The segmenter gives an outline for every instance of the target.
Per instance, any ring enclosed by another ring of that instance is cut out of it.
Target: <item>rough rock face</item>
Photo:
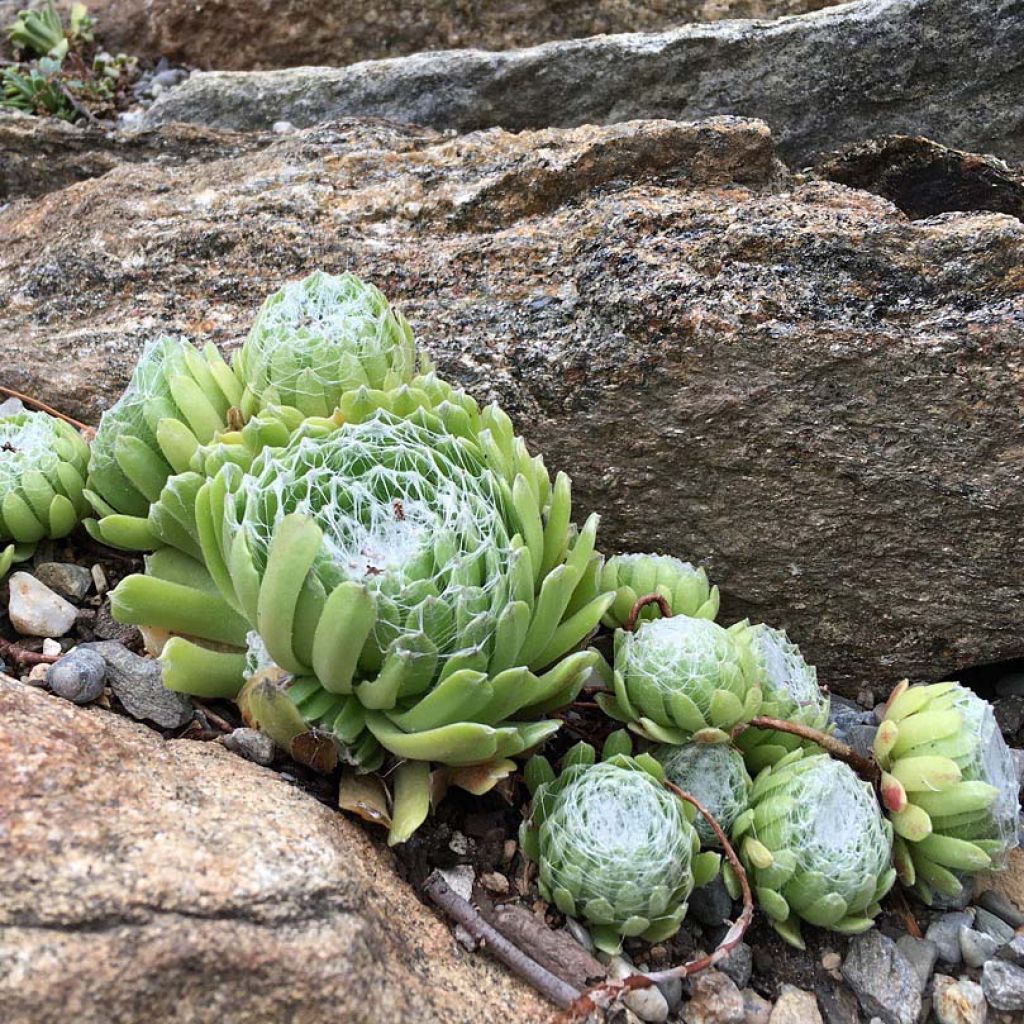
[[[131,132],[107,131],[97,127],[72,125],[60,120],[30,117],[18,114],[0,113],[0,204],[22,196],[33,196],[64,187],[76,181],[101,175],[120,164],[145,162],[171,164],[224,158],[258,148],[276,137],[257,133],[238,134],[212,131],[193,125],[174,125],[154,131]]]
[[[158,734],[106,712],[84,710],[0,675],[0,950],[0,1000],[5,1024],[177,1022],[231,1024],[278,1021],[312,1024],[334,1019],[369,1024],[381,1021],[482,1022],[545,1020],[551,1010],[486,958],[460,952],[446,927],[403,885],[361,829],[273,774],[213,745],[184,740],[164,742]]]
[[[777,162],[767,127],[757,122],[717,119],[693,124],[661,121],[519,134],[491,131],[455,139],[380,124],[331,126],[291,136],[254,153],[195,166],[123,168],[0,213],[0,334],[4,339],[4,381],[93,422],[119,392],[146,337],[171,329],[233,348],[244,335],[261,300],[283,280],[316,268],[355,270],[398,300],[442,371],[484,399],[499,398],[548,465],[572,471],[578,511],[601,510],[604,549],[659,549],[704,562],[725,593],[724,620],[745,616],[787,627],[830,685],[850,694],[865,685],[884,693],[902,675],[928,680],[1024,653],[1024,589],[1021,585],[1024,441],[1020,405],[1024,319],[1024,224],[1005,213],[950,213],[915,223],[885,199],[833,183],[792,178]]]
[[[157,101],[148,114],[149,125],[187,121],[234,129],[266,128],[281,119],[303,127],[340,115],[376,116],[462,131],[498,126],[510,129],[620,122],[638,118],[688,119],[723,113],[762,118],[769,123],[787,160],[807,163],[826,151],[884,133],[924,134],[940,143],[1021,161],[1024,151],[1024,0],[866,0],[807,15],[770,22],[747,21],[688,26],[660,34],[633,34],[552,43],[518,51],[460,50],[336,68],[311,68],[272,72],[198,74]]]
[[[100,40],[109,48],[152,57],[163,56],[203,68],[240,69],[288,67],[306,64],[341,65],[374,58],[472,45],[495,49],[523,46],[547,40],[621,32],[654,31],[688,22],[736,18],[759,18],[795,14],[831,5],[835,0],[558,0],[486,0],[405,0],[401,3],[383,3],[379,0],[215,0],[200,4],[190,0],[91,0],[89,10],[97,19]],[[24,4],[24,0],[0,0],[0,25],[6,25]],[[56,4],[68,8],[70,0]]]

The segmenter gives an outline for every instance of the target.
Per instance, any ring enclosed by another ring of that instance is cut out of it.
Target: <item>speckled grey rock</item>
[[[982,986],[986,999],[993,1008],[1009,1012],[1024,1011],[1024,968],[1000,959],[992,959],[985,964],[982,971]]]
[[[92,576],[89,568],[72,563],[45,562],[36,566],[33,570],[35,577],[60,595],[73,602],[80,602],[88,593],[92,585]]]
[[[54,694],[79,704],[91,703],[102,695],[106,673],[106,663],[100,653],[78,646],[49,666],[46,681],[49,688]]]
[[[1000,946],[999,942],[989,934],[969,928],[961,927],[959,935],[959,943],[963,962],[970,967],[978,968],[995,955]]]
[[[271,738],[258,730],[247,728],[238,728],[224,736],[222,741],[225,747],[253,762],[266,766],[273,762],[275,755],[275,744]]]
[[[966,911],[957,911],[941,915],[930,923],[924,937],[937,947],[939,959],[948,964],[958,964],[961,959],[959,936],[961,928],[973,926],[974,915]]]
[[[106,663],[108,681],[114,694],[132,717],[151,722],[165,729],[177,729],[188,723],[194,713],[187,696],[168,690],[163,686],[160,662],[136,655],[115,640],[80,645],[79,649],[96,652]]]
[[[1024,913],[1020,910],[1002,893],[996,890],[989,889],[980,894],[977,899],[977,905],[1000,919],[1014,929],[1024,926]]]
[[[990,936],[1000,945],[1008,943],[1014,936],[1015,928],[996,915],[981,907],[976,907],[974,921],[974,928],[983,933]]]
[[[928,939],[919,939],[908,934],[900,936],[896,941],[897,947],[915,970],[921,983],[922,991],[926,988],[929,980],[932,976],[939,953],[937,945]]]
[[[1024,111],[1018,101],[1024,82],[1024,20],[1018,0],[865,0],[813,14],[773,22],[732,22],[689,26],[659,34],[606,36],[502,52],[467,50],[420,54],[385,62],[367,62],[344,68],[307,68],[262,72],[214,72],[197,74],[153,103],[144,120],[149,126],[184,121],[235,129],[267,129],[281,119],[302,127],[342,116],[374,116],[463,131],[495,126],[516,129],[612,122],[655,117],[686,119],[722,112],[763,118],[770,123],[787,158],[803,161],[845,144],[885,133],[925,135],[949,145],[989,151],[1008,159],[1024,157]]]
[[[922,985],[917,973],[892,940],[876,929],[853,938],[842,966],[843,976],[856,995],[865,1013],[877,1017],[886,1024],[915,1024],[921,1009]]]
[[[981,986],[968,978],[955,979],[938,973],[934,979],[932,1001],[933,1011],[939,1024],[985,1024],[987,1017],[987,1007]]]
[[[1002,947],[998,953],[998,957],[1020,966],[1024,967],[1024,934],[1015,936],[1013,940]]]
[[[1009,586],[978,587],[1024,559],[1024,458],[1019,423],[1005,412],[1018,402],[1024,223],[1003,213],[951,214],[912,222],[878,195],[787,174],[762,123],[718,118],[696,124],[664,120],[513,134],[496,130],[454,139],[377,122],[334,124],[285,136],[254,152],[180,167],[128,166],[0,214],[0,316],[5,382],[92,424],[121,391],[144,341],[155,332],[183,333],[231,351],[244,336],[259,305],[286,277],[348,269],[379,285],[403,310],[441,373],[483,401],[498,400],[549,467],[572,471],[574,514],[600,513],[603,550],[661,550],[704,563],[723,593],[723,622],[750,616],[784,626],[836,692],[887,691],[899,675],[934,679],[961,666],[1024,656],[1024,595]]]
[[[740,942],[729,954],[729,955],[717,964],[717,969],[729,976],[739,989],[743,989],[749,984],[752,971],[752,948],[744,942]]]

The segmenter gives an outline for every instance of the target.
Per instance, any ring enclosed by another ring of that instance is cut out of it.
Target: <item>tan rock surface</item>
[[[447,929],[396,876],[386,855],[359,827],[277,776],[214,745],[184,740],[166,742],[155,732],[102,710],[84,710],[0,675],[0,1002],[4,1024],[225,1024],[435,1022],[546,1021],[550,1010],[487,958],[462,952]]]
[[[577,509],[601,511],[604,549],[661,550],[704,562],[724,591],[724,621],[746,616],[788,628],[831,686],[854,694],[864,685],[886,694],[896,678],[937,679],[969,666],[1024,655],[1024,596],[1016,568],[1024,559],[1024,430],[1021,419],[1024,323],[1024,224],[1007,214],[963,212],[914,221],[876,195],[785,173],[763,123],[723,118],[693,123],[658,121],[515,134],[494,130],[456,138],[374,122],[321,126],[241,156],[178,167],[128,166],[0,212],[0,380],[92,422],[119,393],[145,340],[160,331],[180,331],[233,348],[245,334],[262,299],[283,281],[318,268],[355,270],[398,301],[442,371],[484,400],[499,398],[548,465],[572,471]]]

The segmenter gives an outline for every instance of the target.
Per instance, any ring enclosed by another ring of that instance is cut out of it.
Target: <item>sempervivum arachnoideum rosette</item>
[[[740,753],[726,743],[691,743],[678,746],[663,745],[656,749],[653,756],[663,765],[665,777],[684,791],[696,797],[718,822],[727,836],[738,816],[748,809],[752,782]],[[694,821],[703,846],[708,847],[720,847],[721,843],[708,822],[699,814]]]
[[[246,473],[229,462],[197,493],[196,514],[203,559],[225,603],[258,633],[272,662],[291,677],[315,679],[325,695],[353,696],[365,713],[365,727],[389,753],[415,764],[419,794],[426,791],[426,764],[457,766],[500,761],[534,746],[559,726],[544,713],[573,699],[598,656],[577,649],[598,623],[612,596],[597,592],[592,569],[597,521],[593,516],[580,532],[570,524],[572,494],[562,473],[551,486],[542,462],[530,458],[500,417],[475,440],[449,433],[439,418],[423,410],[404,420],[382,410],[363,424],[348,424],[322,435],[295,434],[286,448],[264,450]],[[168,623],[167,598],[179,608],[189,600],[178,588],[137,576],[121,582],[113,604],[120,619],[197,635]],[[201,672],[190,685],[191,666],[222,656],[178,636],[164,648],[165,671],[182,689],[204,686]],[[251,708],[263,698],[250,688],[245,695]]]
[[[955,681],[912,687],[904,680],[891,694],[875,740],[874,754],[883,772],[881,787],[882,800],[896,831],[895,860],[903,884],[910,885],[930,904],[935,892],[954,899],[962,892],[961,876],[1003,866],[1005,855],[1017,842],[1019,823],[1018,782],[1012,758],[989,704]]]
[[[240,409],[247,417],[268,406],[290,406],[305,416],[329,416],[337,409],[344,394],[362,387],[384,391],[410,381],[428,362],[417,350],[410,327],[401,314],[392,308],[381,291],[350,273],[336,275],[318,272],[286,285],[263,303],[245,343],[233,359],[233,368],[245,387]]]
[[[706,884],[718,871],[719,855],[699,852],[700,839],[692,824],[694,809],[663,786],[661,765],[647,754],[634,758],[606,750],[606,760],[595,764],[595,749],[582,743],[567,753],[557,779],[545,758],[534,758],[527,764],[527,779],[533,793],[530,816],[520,829],[522,851],[538,863],[539,885],[543,896],[568,915],[586,921],[597,947],[612,954],[620,949],[623,937],[640,936],[653,943],[676,933],[686,913],[688,896],[696,885]]]
[[[170,476],[188,470],[195,451],[227,426],[230,410],[241,398],[242,386],[212,344],[200,351],[183,339],[162,337],[147,345],[121,398],[102,417],[90,453],[86,495],[98,518],[85,521],[94,538],[111,546],[137,550],[152,550],[162,543],[153,533],[147,517],[150,505],[158,499]]]
[[[4,576],[13,562],[29,557],[40,539],[65,537],[90,509],[83,495],[89,450],[84,440],[72,426],[44,412],[23,411],[0,417],[0,579]]]
[[[753,782],[750,808],[735,821],[731,837],[750,880],[756,899],[784,940],[803,949],[800,921],[848,934],[866,931],[879,911],[879,901],[891,887],[897,872],[891,867],[892,826],[883,816],[870,784],[861,780],[849,766],[820,752],[797,749],[762,771]],[[722,872],[732,895],[737,899],[740,885],[727,864]]]
[[[762,624],[751,627],[750,645],[755,671],[762,693],[762,701],[759,716],[784,720],[806,726],[818,731],[828,731],[830,698],[819,686],[815,667],[806,662],[798,646],[790,641],[785,631]],[[792,733],[753,727],[746,729],[735,738],[736,745],[743,754],[750,772],[754,774],[800,746],[815,746]]]
[[[616,631],[612,691],[596,695],[601,707],[612,717],[627,724],[640,735],[657,742],[679,745],[693,738],[707,742],[728,742],[730,730],[753,719],[762,703],[749,643],[750,628],[744,621],[726,629],[706,619],[679,615],[641,623],[634,632]]]
[[[675,557],[656,554],[629,553],[612,556],[601,566],[601,589],[615,592],[615,600],[604,616],[604,624],[610,628],[625,626],[638,599],[655,593],[666,600],[672,614],[715,620],[719,606],[719,588],[710,585],[705,571]],[[661,615],[658,605],[651,604],[640,610],[638,621],[649,621]]]

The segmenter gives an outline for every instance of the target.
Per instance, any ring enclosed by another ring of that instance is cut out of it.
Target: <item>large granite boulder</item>
[[[724,619],[748,616],[789,628],[830,685],[850,694],[867,685],[883,693],[902,675],[925,679],[1024,654],[1024,595],[1017,570],[1024,555],[1020,387],[1024,333],[1024,224],[1005,213],[961,211],[914,222],[883,197],[790,174],[779,162],[765,125],[723,117],[693,124],[659,121],[513,134],[495,130],[453,139],[385,124],[323,126],[240,156],[185,166],[126,166],[0,213],[0,335],[4,340],[4,381],[94,423],[122,388],[144,340],[161,331],[179,331],[232,348],[242,339],[261,300],[282,281],[316,268],[356,270],[398,300],[442,371],[484,399],[498,398],[551,466],[572,471],[578,511],[601,511],[604,549],[659,549],[702,561],[725,592]]]
[[[688,22],[734,18],[759,18],[793,14],[828,6],[835,0],[535,0],[405,0],[397,4],[377,0],[193,0],[89,0],[88,9],[97,18],[99,39],[109,48],[149,57],[163,56],[201,68],[242,69],[286,67],[314,64],[337,66],[374,58],[391,57],[423,50],[448,49],[471,45],[494,49],[524,46],[552,39],[575,38],[606,33],[656,31]],[[28,0],[0,0],[0,26],[6,25]],[[67,9],[73,0],[58,0],[57,8]]]
[[[158,733],[102,710],[86,710],[0,675],[0,947],[0,1002],[4,1024],[172,1024],[220,1024],[415,1021],[455,1024],[545,1020],[551,1009],[486,957],[460,951],[447,927],[418,900],[361,828],[280,777],[210,743],[162,739]]]
[[[663,117],[681,119],[727,114],[762,118],[770,124],[785,158],[804,164],[832,149],[885,133],[921,134],[946,145],[992,153],[1005,159],[1024,159],[1024,0],[866,0],[772,22],[738,21],[691,25],[658,34],[627,34],[553,43],[503,53],[469,49],[351,65],[278,71],[199,74],[159,98],[146,117],[150,125],[187,121],[233,129],[263,129],[282,119],[304,127],[339,115],[377,116],[462,131],[498,126],[513,130]]]
[[[211,131],[197,125],[174,125],[154,130],[127,132],[95,125],[75,125],[53,118],[40,118],[4,111],[0,115],[0,205],[20,196],[33,196],[64,187],[77,181],[102,175],[118,164],[148,162],[160,165],[190,162],[201,162],[242,154],[276,138],[270,134]]]

